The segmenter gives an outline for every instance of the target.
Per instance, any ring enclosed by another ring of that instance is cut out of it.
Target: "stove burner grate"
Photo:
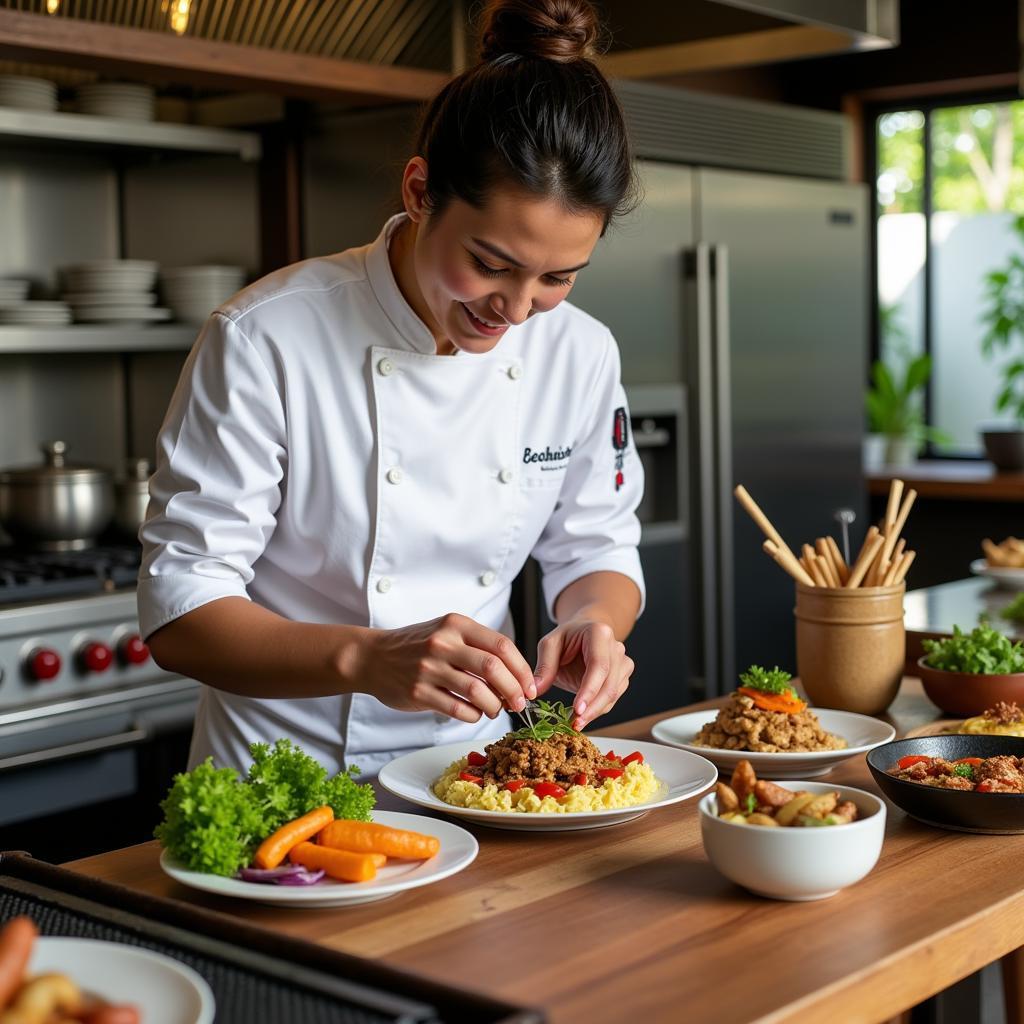
[[[0,548],[0,604],[94,594],[136,584],[142,550],[137,546],[106,546],[77,551],[57,552],[36,552],[13,548]]]

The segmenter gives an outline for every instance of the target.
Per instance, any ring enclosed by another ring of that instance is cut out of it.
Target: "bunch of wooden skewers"
[[[909,488],[904,496],[904,481],[894,478],[890,487],[885,517],[879,526],[871,525],[857,556],[849,565],[832,536],[817,538],[813,547],[804,543],[799,559],[788,546],[764,513],[742,485],[735,487],[734,494],[767,538],[762,547],[791,577],[808,587],[844,589],[898,585],[903,582],[917,552],[905,550],[907,541],[900,537],[918,492]]]

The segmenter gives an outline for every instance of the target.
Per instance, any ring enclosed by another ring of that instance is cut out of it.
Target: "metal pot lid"
[[[109,482],[110,472],[100,467],[83,464],[68,463],[66,459],[67,446],[65,442],[57,440],[40,445],[45,460],[42,465],[12,468],[0,472],[0,482],[21,484],[34,483],[38,484],[51,483],[57,480],[70,479],[85,482]]]

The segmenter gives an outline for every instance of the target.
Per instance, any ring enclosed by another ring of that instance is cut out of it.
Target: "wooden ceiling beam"
[[[357,103],[378,103],[428,100],[435,95],[448,79],[446,73],[279,51],[87,21],[0,9],[0,59],[71,65],[145,80],[168,81],[196,86],[257,91],[310,100],[347,100]]]
[[[606,55],[600,61],[601,69],[612,78],[654,78],[700,71],[744,67],[843,52],[866,47],[863,43],[846,33],[814,26],[792,26],[667,45],[627,50]]]

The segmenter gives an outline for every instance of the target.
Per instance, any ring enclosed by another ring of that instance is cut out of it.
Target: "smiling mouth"
[[[486,321],[475,315],[465,302],[461,304],[471,319],[473,323],[488,331],[494,331],[503,328],[507,326],[505,322],[493,323]]]

